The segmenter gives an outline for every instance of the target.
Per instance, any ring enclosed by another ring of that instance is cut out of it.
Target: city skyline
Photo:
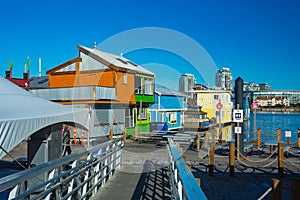
[[[13,77],[22,77],[27,56],[31,57],[30,76],[38,76],[38,58],[42,58],[43,74],[48,70],[68,60],[77,56],[77,45],[93,47],[93,42],[100,44],[115,35],[131,30],[147,27],[156,27],[175,31],[182,34],[198,43],[212,60],[215,65],[215,72],[211,75],[214,77],[217,70],[223,67],[229,67],[232,73],[234,81],[237,77],[243,78],[244,82],[269,83],[274,90],[279,89],[300,90],[300,85],[297,80],[300,71],[299,66],[300,40],[298,36],[300,32],[299,24],[300,18],[298,11],[300,7],[300,1],[254,1],[248,2],[232,1],[228,2],[216,1],[209,2],[199,1],[166,1],[162,2],[154,1],[150,3],[142,2],[134,2],[114,1],[114,3],[93,1],[83,4],[79,1],[47,1],[42,5],[37,1],[15,1],[3,2],[0,13],[3,32],[1,33],[0,60],[1,76],[5,76],[9,61],[14,62]],[[155,73],[157,82],[177,90],[180,75],[186,73],[195,74],[197,82],[204,85],[208,82],[209,86],[213,86],[214,82],[207,81],[202,72],[206,65],[202,64],[197,68],[193,62],[177,52],[168,51],[160,49],[146,48],[123,53],[125,57]],[[109,49],[101,50],[119,54],[121,50]],[[174,45],[181,46],[185,44],[179,41]],[[165,69],[171,69],[166,74]]]

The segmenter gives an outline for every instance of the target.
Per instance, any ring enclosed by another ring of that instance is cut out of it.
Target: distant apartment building
[[[281,97],[286,99],[288,103],[288,106],[299,105],[300,105],[300,91],[296,90],[273,90],[271,91],[259,91],[253,92],[253,98],[254,102],[257,98],[258,97]],[[263,105],[265,105],[264,103]]]
[[[218,70],[216,74],[216,81],[215,79],[216,83],[215,82],[217,88],[218,87],[224,89],[232,91],[231,90],[233,89],[232,84],[232,75],[229,68],[222,68]]]
[[[257,96],[254,100],[260,105],[258,106],[265,107],[270,107],[283,106],[288,107],[289,105],[289,101],[286,97],[282,97],[276,96],[278,97],[272,96]]]
[[[183,92],[188,93],[194,88],[196,83],[196,79],[195,79],[194,75],[190,74],[185,74],[181,75],[179,82],[179,92]]]
[[[271,91],[272,90],[270,85],[267,83],[260,83],[259,86],[260,91]]]
[[[254,82],[244,82],[244,87],[243,85],[244,91],[249,92],[260,91],[260,89],[259,84],[258,84]]]

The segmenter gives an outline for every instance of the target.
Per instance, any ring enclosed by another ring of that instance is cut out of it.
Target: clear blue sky
[[[253,0],[249,1],[243,0],[213,1],[191,0],[181,1],[158,0],[146,1],[100,1],[96,0],[84,1],[73,0],[67,1],[59,0],[45,1],[13,0],[1,2],[0,13],[1,30],[0,35],[0,63],[1,75],[5,76],[4,71],[8,69],[8,61],[12,61],[14,65],[13,75],[21,78],[27,55],[31,58],[30,72],[32,76],[38,75],[38,57],[42,58],[44,72],[78,55],[77,44],[92,47],[94,41],[99,43],[121,32],[137,28],[150,27],[159,27],[174,30],[186,35],[199,43],[210,56],[218,68],[225,66],[230,68],[234,79],[240,76],[246,82],[269,83],[273,89],[295,89],[300,90],[300,1],[296,0]],[[148,49],[144,51],[134,51],[124,55],[139,64],[156,63],[176,69],[175,71],[185,73],[194,73],[189,70],[191,63],[183,58],[176,56],[169,52]],[[171,73],[156,73],[158,80],[166,79],[170,85],[177,90],[178,84],[178,79],[172,81]],[[206,84],[204,80],[197,76],[198,83]]]

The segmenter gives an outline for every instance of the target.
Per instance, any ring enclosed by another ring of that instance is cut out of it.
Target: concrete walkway
[[[159,148],[154,144],[144,143],[140,143],[133,141],[127,141],[124,148],[123,155],[122,165],[121,169],[116,172],[111,180],[99,190],[97,194],[92,199],[96,200],[103,199],[125,199],[123,200],[132,199],[167,199],[171,199],[167,167],[168,161],[167,153],[166,149],[161,147]]]

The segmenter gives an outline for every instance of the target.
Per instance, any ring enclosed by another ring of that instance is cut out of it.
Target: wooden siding
[[[66,74],[53,75],[49,75],[49,88],[56,88],[69,87],[73,87],[75,85],[76,75],[75,73],[64,73]]]
[[[134,87],[134,74],[130,74],[123,72],[117,72],[117,76],[116,91],[117,100],[121,103],[128,104],[134,103],[135,102]],[[127,78],[127,83],[123,83],[123,75],[126,74]]]
[[[100,71],[98,72],[82,73],[76,76],[76,74],[74,73],[60,73],[49,75],[49,87],[52,88],[72,87],[75,86],[95,86],[110,87],[114,87],[115,83],[115,76],[113,71]]]

